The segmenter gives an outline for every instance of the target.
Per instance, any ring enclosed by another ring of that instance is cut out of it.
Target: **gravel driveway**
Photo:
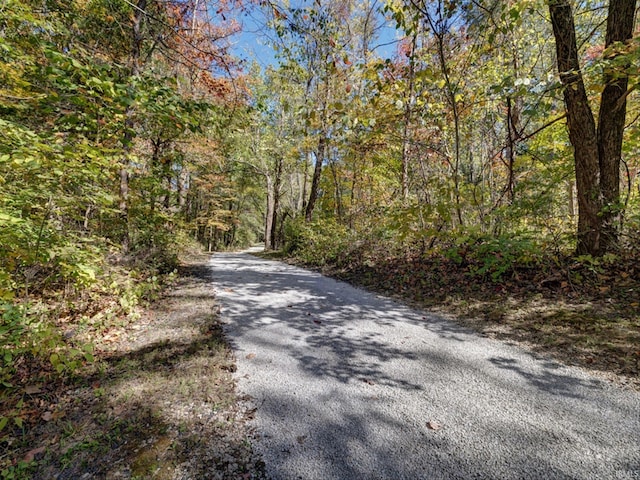
[[[258,433],[255,448],[262,454],[271,479],[561,479],[640,479],[640,393],[618,388],[575,369],[535,356],[517,347],[485,338],[440,318],[306,270],[240,253],[218,253],[212,258],[211,267],[227,335],[236,353],[239,390],[251,397],[257,409],[254,425]]]

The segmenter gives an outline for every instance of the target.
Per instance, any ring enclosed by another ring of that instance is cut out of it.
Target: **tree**
[[[628,74],[626,70],[629,62],[624,59],[624,44],[632,38],[636,6],[636,0],[610,0],[608,8],[605,47],[604,89],[601,95],[597,125],[590,105],[581,70],[572,6],[568,0],[549,0],[549,9],[556,45],[558,71],[563,85],[569,135],[574,150],[575,170],[578,198],[579,215],[577,237],[577,253],[599,255],[611,250],[616,246],[618,231],[617,219],[621,212],[620,199],[620,165],[626,114],[626,100],[628,93]]]

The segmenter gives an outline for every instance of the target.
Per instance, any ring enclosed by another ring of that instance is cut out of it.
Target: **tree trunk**
[[[455,87],[449,75],[449,69],[445,52],[445,36],[448,31],[447,23],[442,21],[436,23],[428,14],[427,18],[433,31],[437,41],[438,55],[440,66],[445,83],[447,97],[451,107],[454,123],[454,166],[453,170],[455,211],[459,227],[464,225],[461,206],[460,183],[461,134],[460,131],[460,118],[458,106],[458,101],[456,97]],[[439,12],[442,9],[438,8]]]
[[[336,164],[335,160],[331,160],[330,164],[333,182],[334,184],[335,211],[335,213],[339,223],[342,223],[344,215],[343,211],[342,198],[342,191],[339,178]]]
[[[273,206],[270,238],[271,244],[269,248],[274,250],[279,247],[278,226],[278,216],[280,208],[280,202],[282,178],[283,160],[282,158],[276,158],[276,167],[275,178],[273,184]]]
[[[122,253],[127,254],[130,249],[129,220],[129,214],[128,210],[129,202],[129,184],[128,161],[126,154],[121,163],[120,174],[120,182],[119,191],[120,195],[119,208],[121,221],[123,225],[123,233],[121,243],[121,247]]]
[[[272,237],[273,225],[275,210],[275,198],[274,194],[273,181],[270,175],[266,175],[267,191],[267,205],[265,217],[265,228],[264,232],[265,250],[269,250],[273,249],[273,242]]]
[[[409,81],[408,90],[405,95],[405,99],[403,121],[401,163],[401,193],[403,202],[406,204],[409,198],[409,140],[410,128],[415,99],[415,54],[417,38],[417,29],[411,39],[411,49],[409,53],[409,64],[408,79]]]
[[[165,177],[166,188],[166,192],[163,201],[164,199],[164,208],[167,212],[170,209],[171,205],[171,192],[173,177],[170,172]]]
[[[132,107],[128,107],[125,113],[125,131],[123,140],[124,154],[120,163],[119,182],[119,206],[121,221],[124,229],[121,244],[122,253],[128,253],[130,249],[129,216],[129,162],[128,155],[131,149],[133,138],[133,112]],[[142,47],[142,23],[145,17],[145,12],[147,5],[147,0],[139,0],[133,14],[133,29],[132,48],[130,56],[130,70],[131,76],[137,76],[140,72],[140,62]]]
[[[185,209],[187,201],[188,190],[189,182],[189,170],[184,164],[179,171],[178,178],[177,186],[178,190],[178,204],[181,214],[186,216],[186,212]]]
[[[515,126],[513,122],[511,97],[507,97],[507,158],[508,178],[506,188],[507,196],[508,194],[509,204],[513,204],[515,197],[515,152],[516,130]]]
[[[320,130],[316,154],[315,165],[309,197],[309,201],[306,206],[305,217],[306,222],[310,222],[312,219],[316,201],[317,201],[319,186],[325,154],[328,147],[328,128],[330,88],[329,83],[330,73],[330,63],[328,56],[324,58],[325,66],[325,75],[322,85],[317,86],[323,90],[318,92],[321,103],[321,109]]]
[[[620,202],[620,168],[623,137],[626,113],[626,99],[628,84],[628,78],[627,73],[613,66],[605,66],[604,81],[605,87],[602,93],[598,121],[598,132],[597,137],[599,158],[600,180],[600,191],[603,203],[601,217],[602,224],[601,251],[608,251],[616,247],[618,235],[618,231],[622,209]],[[636,4],[636,0],[610,0],[609,7],[605,48],[617,42],[624,42],[632,39]],[[606,60],[613,60],[621,54],[617,53]],[[628,67],[629,62],[625,62],[624,68]]]
[[[568,128],[570,141],[574,148],[574,156],[578,203],[578,212],[577,253],[597,255],[601,252],[600,237],[601,224],[600,219],[599,163],[597,138],[595,121],[590,107],[581,72],[579,63],[572,9],[568,0],[549,0],[549,8],[556,45],[557,63],[561,81],[564,86],[564,97],[568,121]]]
[[[308,223],[312,220],[313,213],[318,195],[319,184],[321,176],[323,160],[324,161],[326,145],[326,136],[322,132],[318,142],[318,147],[316,153],[315,165],[310,192],[305,214],[305,218]]]
[[[311,162],[311,155],[310,151],[304,151],[304,165],[302,179],[302,187],[298,203],[298,212],[301,213],[306,210],[307,200],[307,196],[308,174],[309,166]]]

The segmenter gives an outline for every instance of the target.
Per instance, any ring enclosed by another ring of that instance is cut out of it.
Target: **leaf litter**
[[[29,385],[24,389],[34,407],[23,430],[14,428],[2,438],[4,455],[12,454],[17,479],[158,479],[264,479],[264,464],[251,448],[252,431],[246,422],[254,415],[249,402],[237,396],[233,375],[235,364],[231,350],[224,340],[218,316],[219,309],[207,277],[208,271],[203,257],[184,266],[177,282],[134,323],[110,334],[96,345],[96,361],[75,377],[55,385]]]

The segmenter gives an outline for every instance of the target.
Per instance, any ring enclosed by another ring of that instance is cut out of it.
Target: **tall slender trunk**
[[[280,207],[280,201],[282,180],[283,158],[276,158],[276,167],[275,176],[273,184],[273,206],[272,211],[271,232],[270,236],[271,242],[270,249],[277,249],[280,245],[280,239],[278,233],[278,218]]]
[[[626,60],[621,67],[606,66],[604,74],[605,87],[602,93],[598,118],[597,134],[600,176],[600,191],[603,201],[601,216],[602,226],[601,251],[607,251],[616,247],[620,220],[623,209],[620,200],[620,166],[622,159],[622,148],[626,111],[626,100],[628,85],[628,76],[626,72],[630,62]],[[618,42],[625,42],[632,38],[636,5],[636,0],[610,0],[605,43],[606,48]],[[620,53],[615,53],[606,60],[619,62]]]
[[[600,254],[600,218],[599,161],[596,124],[588,100],[579,63],[575,29],[571,5],[568,0],[549,0],[549,8],[556,45],[557,63],[561,81],[565,88],[563,94],[567,112],[569,139],[574,148],[574,155],[578,205],[577,254]]]
[[[123,139],[124,154],[120,162],[119,183],[119,208],[121,220],[123,227],[123,233],[121,243],[122,252],[126,254],[130,249],[130,232],[129,203],[129,154],[132,148],[134,120],[133,117],[133,109],[130,105],[126,110],[125,115],[125,131]],[[130,71],[132,78],[140,74],[140,63],[142,48],[142,25],[147,5],[147,0],[139,0],[133,14],[133,31],[132,44],[130,58]],[[131,87],[129,92],[133,93]]]
[[[169,210],[171,206],[171,192],[172,188],[173,176],[169,173],[165,175],[166,191],[163,201],[164,199],[164,206],[165,210]]]
[[[316,152],[315,164],[311,187],[310,189],[309,200],[306,207],[305,218],[307,222],[311,221],[313,216],[313,212],[315,208],[315,204],[317,200],[320,180],[322,171],[322,165],[324,160],[327,140],[326,135],[323,131],[318,141],[318,146]]]
[[[332,160],[330,164],[332,176],[334,184],[335,211],[339,223],[341,223],[343,219],[344,215],[342,201],[342,191],[339,180],[338,173],[335,160]]]
[[[121,249],[124,254],[128,253],[130,249],[129,218],[129,183],[128,160],[125,153],[125,156],[121,162],[121,166],[119,174],[120,178],[119,193],[120,194],[119,207],[121,222],[123,226],[123,232],[121,242]]]
[[[304,164],[302,180],[302,187],[298,203],[298,208],[300,213],[305,212],[307,204],[308,173],[310,162],[311,164],[311,155],[310,151],[304,151]],[[305,136],[306,138],[306,131]]]
[[[266,178],[267,194],[267,206],[265,216],[265,225],[264,234],[265,250],[269,250],[273,249],[273,242],[272,237],[274,216],[275,212],[275,199],[273,185],[273,180],[271,176],[267,174],[265,177]]]
[[[514,169],[515,165],[515,149],[516,133],[512,113],[512,102],[511,97],[507,97],[507,159],[508,177],[506,189],[508,195],[509,203],[512,204],[514,200],[515,192],[515,173]]]
[[[461,145],[460,122],[460,117],[455,89],[450,77],[447,62],[444,45],[445,37],[448,31],[447,22],[434,22],[430,15],[426,15],[437,41],[438,57],[442,73],[444,78],[447,97],[452,110],[454,125],[454,163],[453,168],[454,192],[454,199],[456,215],[460,226],[464,225],[462,215],[460,189],[460,155]]]
[[[186,216],[185,208],[186,206],[188,193],[189,175],[189,171],[187,167],[183,165],[178,175],[178,180],[177,184],[178,192],[178,205],[180,209],[180,213]]]
[[[408,75],[409,83],[405,98],[403,122],[402,150],[401,155],[401,187],[402,201],[406,204],[409,197],[409,137],[412,112],[414,105],[415,73],[415,53],[417,37],[417,30],[412,37],[411,42],[411,49],[409,53],[409,70]]]
[[[329,88],[329,79],[330,75],[329,58],[325,59],[325,77],[322,84],[322,91],[319,93],[321,101],[321,107],[320,130],[316,155],[314,171],[309,196],[309,200],[306,207],[305,216],[305,220],[309,223],[312,219],[317,199],[323,164],[328,146],[328,113],[330,89]]]

